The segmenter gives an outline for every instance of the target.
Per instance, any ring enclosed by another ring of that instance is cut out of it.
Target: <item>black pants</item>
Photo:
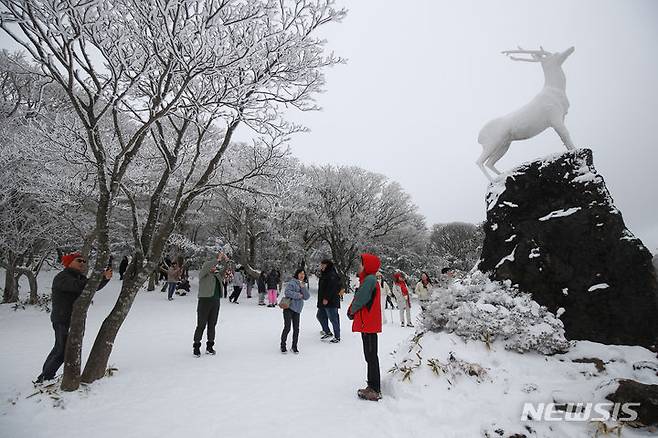
[[[242,288],[241,286],[234,286],[233,288],[233,292],[229,298],[229,301],[237,302],[238,299],[240,294],[241,294]]]
[[[215,329],[220,308],[220,300],[210,297],[198,299],[197,314],[197,326],[194,335],[194,346],[200,346],[204,331],[207,325],[207,347],[213,347],[215,339]]]
[[[53,348],[45,360],[42,371],[43,378],[48,380],[53,379],[56,373],[64,361],[66,344],[69,331],[69,323],[54,322],[52,323],[55,335],[55,343]]]
[[[292,323],[293,332],[292,341],[292,348],[297,348],[298,343],[300,314],[289,309],[284,309],[283,312],[284,323],[284,327],[281,336],[281,346],[286,346],[287,340],[288,335],[290,331],[291,323]]]
[[[391,308],[395,308],[391,297],[387,295],[386,298],[385,309],[388,309],[389,307],[389,303]]]
[[[379,363],[377,351],[378,339],[377,333],[362,333],[364,356],[367,363],[367,378],[368,386],[377,392],[381,392],[380,374]]]

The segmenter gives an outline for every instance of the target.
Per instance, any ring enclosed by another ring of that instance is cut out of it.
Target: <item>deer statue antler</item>
[[[552,53],[545,50],[540,45],[540,50],[527,50],[517,45],[517,50],[508,50],[500,52],[506,55],[511,59],[516,61],[533,62],[541,62],[543,58],[552,54]],[[528,58],[518,57],[512,56],[512,54],[521,54],[530,55],[532,58]]]

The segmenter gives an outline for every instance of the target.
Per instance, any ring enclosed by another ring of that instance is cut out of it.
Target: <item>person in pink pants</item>
[[[277,299],[277,289],[268,289],[268,300],[269,304],[268,305],[269,307],[273,307],[276,305]]]

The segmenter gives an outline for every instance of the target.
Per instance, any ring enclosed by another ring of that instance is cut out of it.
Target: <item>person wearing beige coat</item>
[[[421,279],[416,285],[414,290],[419,299],[421,308],[424,311],[428,306],[431,298],[432,288],[432,283],[429,276],[426,272],[421,272]]]

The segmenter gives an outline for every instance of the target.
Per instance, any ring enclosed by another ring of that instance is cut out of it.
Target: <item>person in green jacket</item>
[[[200,357],[200,348],[204,330],[207,325],[207,334],[206,353],[213,355],[217,353],[214,349],[215,333],[215,328],[218,318],[220,306],[220,299],[223,293],[223,283],[224,275],[227,269],[228,261],[228,257],[224,253],[220,251],[215,258],[209,260],[204,263],[199,273],[199,284],[197,314],[197,326],[194,334],[193,351],[194,356]]]

